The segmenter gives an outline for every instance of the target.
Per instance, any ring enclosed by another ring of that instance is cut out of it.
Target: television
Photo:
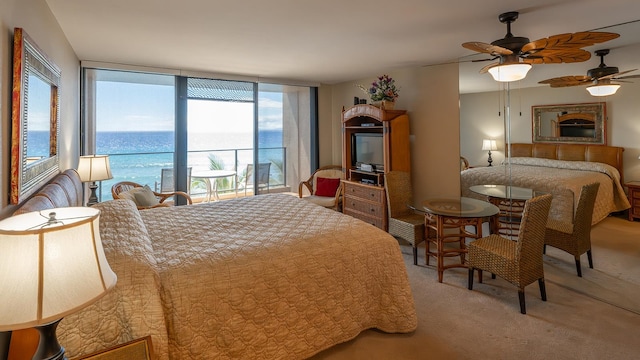
[[[362,169],[362,164],[372,165],[372,171],[384,172],[384,152],[383,137],[382,133],[353,133],[351,145],[352,166],[358,169]]]

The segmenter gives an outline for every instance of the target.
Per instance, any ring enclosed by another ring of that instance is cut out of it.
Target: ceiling
[[[606,65],[619,67],[621,71],[640,68],[640,0],[461,0],[452,7],[451,0],[334,0],[312,1],[290,0],[255,0],[233,1],[209,0],[120,0],[98,1],[76,0],[45,0],[79,58],[83,60],[285,80],[305,83],[334,84],[367,77],[400,68],[424,66],[486,58],[462,47],[462,42],[473,41],[489,42],[505,37],[506,26],[498,21],[498,14],[508,11],[520,11],[520,17],[512,26],[513,35],[528,37],[531,41],[557,34],[600,29],[621,34],[620,38],[584,49],[591,51],[609,47],[612,53],[606,57]],[[594,56],[585,63],[535,65],[519,86],[535,86],[539,80],[562,75],[585,75],[587,70],[599,65],[599,59]],[[479,75],[477,71],[489,62],[461,63],[461,93],[498,90],[488,74]]]

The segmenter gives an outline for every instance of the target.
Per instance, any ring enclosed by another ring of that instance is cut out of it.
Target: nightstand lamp
[[[77,171],[78,171],[80,178],[82,182],[91,182],[90,186],[91,192],[87,206],[91,206],[99,202],[96,193],[97,186],[96,181],[108,180],[113,178],[110,168],[109,161],[109,157],[106,155],[88,155],[86,156],[80,156],[78,167]]]
[[[496,151],[497,147],[496,140],[494,140],[484,139],[483,142],[482,146],[482,150],[487,151],[488,149],[488,161],[489,165],[487,166],[492,166],[492,162],[491,151]]]
[[[117,277],[108,264],[101,241],[99,227],[99,210],[86,207],[70,207],[45,210],[16,215],[0,221],[0,253],[3,259],[0,263],[0,292],[2,296],[0,303],[0,340],[0,349],[7,349],[11,336],[11,331],[33,327],[40,332],[40,341],[33,359],[65,359],[65,349],[57,342],[56,329],[63,317],[76,312],[100,298],[116,284]],[[8,356],[0,353],[0,357]]]

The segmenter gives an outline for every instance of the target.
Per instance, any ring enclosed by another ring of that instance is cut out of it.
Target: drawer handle
[[[375,209],[373,208],[370,209],[371,212],[375,212]]]

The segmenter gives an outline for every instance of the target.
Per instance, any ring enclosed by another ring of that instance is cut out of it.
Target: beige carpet
[[[586,255],[582,256],[583,278],[577,278],[573,256],[549,247],[544,259],[548,301],[541,301],[537,282],[526,288],[527,315],[520,315],[516,288],[500,278],[493,280],[487,275],[483,284],[475,283],[472,291],[467,289],[467,269],[452,269],[445,271],[443,284],[438,283],[435,268],[424,265],[424,251],[421,247],[419,266],[412,265],[411,248],[403,244],[402,248],[419,318],[418,328],[413,334],[387,334],[374,330],[365,331],[355,339],[317,354],[313,359],[561,359],[640,359],[640,222],[631,223],[622,218],[609,217],[594,227],[592,233],[594,268],[589,270]]]

